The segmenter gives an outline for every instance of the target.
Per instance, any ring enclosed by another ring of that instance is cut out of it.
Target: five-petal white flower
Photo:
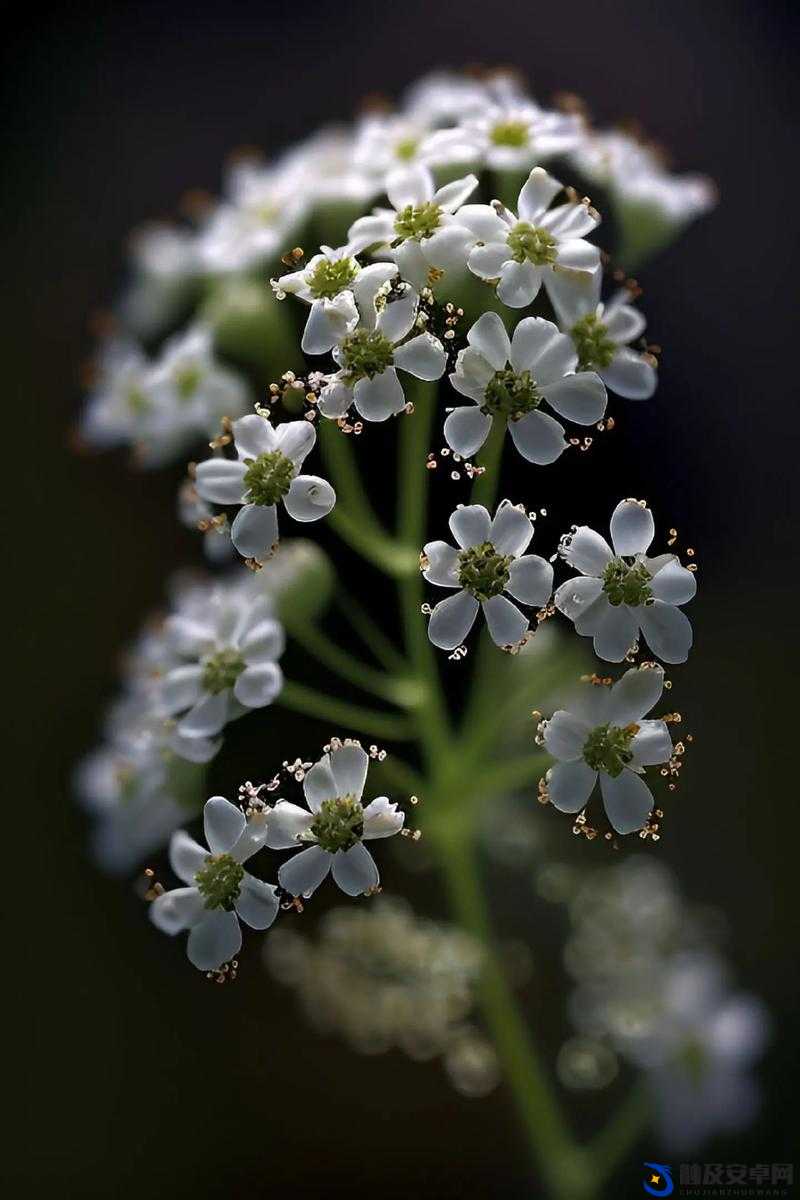
[[[263,846],[268,826],[268,814],[258,815],[247,820],[241,810],[220,795],[208,800],[204,808],[204,830],[209,849],[204,848],[182,830],[172,835],[169,856],[173,871],[187,886],[165,892],[154,900],[150,908],[151,919],[158,928],[171,935],[189,929],[187,954],[191,963],[201,971],[214,971],[237,956],[242,944],[240,919],[253,929],[265,930],[273,923],[279,907],[276,889],[244,871],[242,865]]]
[[[278,542],[277,502],[282,501],[291,518],[301,522],[311,522],[326,516],[334,506],[336,498],[334,490],[328,482],[317,476],[298,474],[300,467],[316,442],[316,431],[307,420],[287,422],[274,428],[268,419],[258,414],[250,414],[233,423],[233,439],[238,459],[215,456],[197,465],[195,487],[202,498],[221,505],[243,505],[231,525],[231,538],[236,549],[245,557],[261,561],[269,557]]]
[[[626,834],[642,828],[654,806],[653,796],[643,778],[644,767],[669,762],[673,748],[667,723],[661,719],[643,720],[661,697],[665,679],[661,667],[640,667],[629,670],[611,687],[588,684],[573,711],[560,709],[544,725],[543,735],[545,748],[558,762],[546,775],[548,797],[556,808],[566,813],[577,813],[586,805],[599,779],[606,815],[617,833]]]
[[[539,409],[544,399],[559,415],[578,424],[591,425],[602,419],[608,398],[602,381],[594,371],[575,372],[579,359],[571,340],[546,319],[529,317],[519,322],[511,340],[498,313],[485,312],[467,333],[468,346],[458,353],[455,372],[448,377],[456,390],[473,401],[474,405],[455,408],[445,420],[444,433],[449,446],[460,455],[469,456],[486,442],[493,420],[506,420],[513,441],[523,458],[540,466],[554,462],[567,447],[563,425]]]
[[[437,131],[426,140],[425,149],[431,161],[471,163],[476,160],[492,170],[520,170],[545,161],[553,156],[565,153],[576,147],[583,131],[583,121],[580,115],[544,110],[531,101],[517,97],[511,102],[489,105],[452,128]]]
[[[681,564],[676,554],[668,553],[652,558],[646,556],[655,532],[652,514],[644,504],[634,500],[622,500],[613,511],[610,527],[613,551],[599,534],[586,526],[578,527],[562,541],[559,552],[563,559],[582,573],[558,587],[554,598],[556,607],[574,622],[576,631],[583,636],[592,636],[595,654],[608,661],[621,662],[636,643],[640,629],[652,652],[666,663],[685,662],[692,644],[692,626],[679,607],[692,599],[696,590],[695,575]]]
[[[441,541],[430,542],[424,546],[421,565],[425,579],[437,586],[460,589],[456,594],[440,602],[434,607],[428,626],[429,639],[439,648],[452,650],[461,645],[474,623],[480,605],[483,609],[491,638],[501,649],[519,645],[529,628],[528,619],[504,592],[524,604],[540,608],[548,602],[552,590],[553,568],[540,556],[524,554],[533,536],[533,525],[526,513],[507,501],[499,505],[493,521],[486,508],[480,505],[459,506],[451,515],[449,525],[460,549]]]
[[[304,792],[308,810],[284,800],[278,801],[270,815],[266,843],[272,849],[290,849],[306,843],[313,843],[283,864],[277,873],[280,886],[293,896],[310,896],[331,872],[340,889],[352,897],[369,892],[379,885],[379,872],[372,856],[362,841],[392,836],[403,828],[404,814],[383,795],[364,807],[362,800],[370,758],[359,745],[346,744],[324,755],[305,776]]]

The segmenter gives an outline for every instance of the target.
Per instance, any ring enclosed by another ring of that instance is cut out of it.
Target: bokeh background
[[[795,693],[789,669],[795,642],[796,315],[796,7],[731,0],[548,4],[458,3],[182,3],[40,7],[25,16],[3,50],[6,200],[3,234],[7,464],[24,475],[10,493],[9,525],[22,535],[6,575],[19,594],[9,630],[25,698],[9,688],[12,763],[22,771],[6,792],[7,812],[23,817],[20,835],[4,849],[21,878],[6,894],[19,944],[6,962],[6,993],[21,1005],[10,1022],[11,1123],[3,1164],[12,1195],[133,1196],[531,1195],[527,1161],[509,1097],[501,1089],[482,1102],[456,1097],[437,1065],[415,1065],[398,1055],[366,1060],[308,1033],[287,992],[266,978],[253,953],[235,988],[216,988],[199,981],[175,946],[151,930],[133,889],[102,877],[87,860],[85,816],[71,803],[69,780],[75,757],[91,746],[104,703],[113,692],[119,648],[163,597],[164,576],[173,566],[197,561],[198,546],[173,520],[174,472],[133,476],[120,456],[76,458],[67,445],[80,400],[80,370],[92,343],[88,318],[119,289],[123,239],[143,219],[172,216],[189,186],[218,191],[224,157],[242,143],[277,150],[329,119],[347,119],[367,92],[398,93],[414,76],[440,65],[513,64],[528,75],[541,101],[562,88],[582,94],[599,123],[634,115],[675,154],[676,167],[707,172],[720,185],[721,205],[640,274],[651,333],[663,346],[662,384],[654,404],[628,407],[619,431],[587,458],[550,467],[535,501],[563,513],[552,535],[573,520],[601,519],[620,495],[648,495],[662,526],[675,525],[697,549],[701,598],[692,606],[697,649],[675,686],[697,740],[658,854],[675,867],[689,898],[724,910],[731,933],[728,947],[740,984],[765,997],[775,1017],[775,1040],[761,1071],[766,1099],[761,1119],[746,1135],[713,1143],[695,1157],[708,1161],[791,1162],[797,1055]],[[557,953],[549,946],[523,996],[552,1055],[566,1029],[556,1004]],[[433,913],[445,911],[435,880],[389,870],[386,881]],[[297,721],[277,717],[267,739],[250,739],[269,758],[260,775],[299,743]],[[641,1159],[660,1156],[651,1138],[623,1165],[608,1195],[639,1195]],[[225,792],[240,781],[244,749],[215,770],[214,785]],[[572,1102],[576,1128],[591,1130],[604,1103]],[[604,847],[583,843],[575,849],[596,862]]]

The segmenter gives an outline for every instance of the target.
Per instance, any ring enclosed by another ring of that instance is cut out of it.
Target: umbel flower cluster
[[[179,887],[165,886],[166,870],[148,865],[147,892],[153,924],[170,935],[185,934],[190,963],[219,981],[236,977],[244,928],[261,931],[297,919],[322,887],[360,898],[379,892],[383,840],[417,839],[398,797],[425,799],[423,831],[470,937],[419,924],[401,907],[332,912],[316,943],[283,928],[267,936],[267,959],[320,1019],[363,1049],[400,1045],[417,1058],[440,1054],[465,1094],[483,1094],[504,1074],[520,1094],[527,1085],[496,1025],[515,1003],[487,937],[474,858],[483,801],[505,782],[573,817],[572,828],[614,843],[626,835],[657,838],[665,790],[673,790],[684,747],[670,735],[679,714],[659,710],[671,668],[688,660],[693,634],[683,608],[696,594],[695,561],[681,562],[674,529],[658,528],[647,501],[620,494],[612,512],[555,514],[564,535],[533,536],[552,463],[577,471],[604,450],[594,442],[658,387],[658,347],[646,341],[639,286],[628,274],[714,202],[706,180],[667,173],[653,149],[625,134],[597,132],[576,100],[546,110],[508,73],[434,75],[412,87],[399,109],[372,109],[348,129],[323,130],[272,162],[237,159],[220,202],[194,197],[186,224],[145,230],[135,239],[130,283],[107,328],[80,429],[87,445],[129,448],[140,468],[190,460],[176,500],[178,520],[200,533],[213,575],[173,581],[168,615],[150,624],[127,658],[123,695],[111,708],[103,746],[79,769],[79,791],[94,814],[97,855],[111,869],[126,871],[164,850]],[[266,755],[251,771],[265,783],[231,781],[228,794],[208,796],[205,773],[241,724],[259,723]],[[332,534],[397,588],[402,646],[368,583],[300,533]],[[287,637],[338,681],[332,694],[281,668]],[[598,661],[578,696],[544,718],[541,711],[588,662],[590,645]],[[396,494],[370,464],[373,446],[396,456]],[[441,682],[452,671],[469,676],[463,704],[452,712]],[[445,506],[428,504],[432,477],[447,463],[450,493]],[[325,722],[327,742],[308,732],[297,758],[297,716]],[[518,495],[504,499],[503,456],[515,459]],[[293,748],[286,752],[278,707],[295,713]],[[552,617],[562,630],[538,651],[537,629]],[[341,618],[335,634],[320,626],[334,598]],[[408,757],[379,750],[377,741],[412,746]],[[182,828],[202,815],[202,842]],[[320,1016],[321,976],[329,990]]]

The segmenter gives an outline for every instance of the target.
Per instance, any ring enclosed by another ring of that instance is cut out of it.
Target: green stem
[[[488,437],[477,458],[477,464],[485,469],[473,482],[470,501],[473,504],[481,504],[491,511],[498,493],[500,474],[500,466],[506,430],[505,418],[495,417]]]
[[[399,544],[377,528],[371,528],[362,515],[357,515],[347,510],[343,502],[338,502],[327,518],[329,525],[343,541],[364,558],[389,576],[397,579],[409,576],[418,569],[418,555]],[[335,481],[335,472],[330,473]]]
[[[359,636],[365,647],[371,651],[375,658],[387,671],[404,672],[408,669],[402,655],[394,644],[372,618],[368,612],[355,597],[344,589],[343,585],[338,584],[335,600],[339,609],[348,621],[355,633]]]
[[[645,1085],[641,1082],[633,1085],[625,1099],[608,1121],[605,1127],[589,1144],[588,1149],[601,1181],[608,1178],[629,1153],[646,1128],[651,1115],[650,1095]]]
[[[291,710],[327,721],[344,728],[347,732],[352,731],[393,741],[410,740],[413,736],[413,728],[407,718],[381,713],[320,692],[292,681],[285,681],[276,702]]]
[[[341,678],[350,682],[362,690],[390,703],[412,708],[417,692],[412,682],[398,675],[392,675],[374,669],[342,649],[329,637],[310,621],[293,621],[289,615],[283,622],[291,636],[322,664]]]

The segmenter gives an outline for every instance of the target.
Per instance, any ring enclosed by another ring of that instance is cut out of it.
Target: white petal
[[[372,379],[362,378],[356,383],[354,391],[355,405],[360,415],[366,420],[374,422],[381,422],[402,411],[406,402],[404,393],[395,369],[391,367]]]
[[[312,423],[306,420],[300,420],[283,423],[275,431],[276,448],[293,461],[298,468],[316,444],[316,432]]]
[[[485,442],[492,425],[492,418],[477,406],[460,406],[449,414],[444,423],[443,431],[446,442],[455,453],[468,457],[476,453]]]
[[[335,377],[330,383],[323,388],[318,399],[317,408],[324,416],[330,419],[337,419],[345,414],[353,403],[353,389]]]
[[[231,525],[231,539],[238,552],[244,557],[263,561],[269,558],[279,539],[276,505],[268,506],[249,504],[242,507]]]
[[[619,298],[615,297],[606,305],[603,320],[609,337],[615,342],[621,344],[627,344],[642,335],[646,327],[646,321],[643,315],[635,308],[623,301],[618,303]],[[628,296],[628,292],[623,292],[622,297]]]
[[[336,494],[330,483],[320,477],[307,475],[300,475],[293,480],[284,499],[284,503],[287,513],[295,520],[306,523],[325,517],[334,507],[336,500]]]
[[[600,256],[599,247],[581,239],[562,240],[558,245],[557,260],[554,271],[548,272],[547,281],[554,279],[556,274],[576,274],[593,273],[599,269],[600,263]],[[583,280],[576,278],[576,284],[582,284]]]
[[[186,737],[212,737],[222,729],[228,720],[230,704],[230,689],[213,695],[206,695],[186,713],[177,726],[178,733]]]
[[[383,285],[397,275],[397,266],[393,263],[373,263],[362,269],[352,285],[352,291],[364,322],[367,328],[374,328],[376,320],[375,300],[378,292]]]
[[[209,848],[213,854],[229,853],[245,829],[246,819],[241,810],[222,796],[214,796],[205,803],[203,814],[204,832]]]
[[[330,763],[330,757],[327,753],[317,762],[305,776],[303,787],[307,804],[312,812],[318,812],[325,800],[337,798],[339,794]]]
[[[522,308],[532,303],[540,289],[543,276],[542,268],[538,267],[527,260],[521,263],[509,261],[503,265],[497,289],[497,296],[504,304],[514,308]]]
[[[569,202],[549,210],[542,221],[542,225],[559,239],[565,241],[583,238],[594,230],[599,223],[599,219],[591,213],[590,208],[579,202]]]
[[[558,810],[567,813],[575,813],[581,810],[589,800],[597,779],[597,773],[581,760],[558,763],[553,767],[547,782],[547,790],[550,801]]]
[[[421,243],[421,250],[426,261],[432,266],[441,271],[459,271],[465,268],[469,251],[473,247],[475,239],[470,230],[458,224],[449,224],[441,227]]]
[[[214,457],[197,464],[195,482],[197,490],[201,498],[223,505],[241,503],[244,491],[243,479],[247,468],[243,462]]]
[[[626,348],[622,348],[618,351],[610,364],[601,371],[602,376],[609,389],[626,399],[637,400],[649,399],[655,391],[657,384],[657,374],[652,364],[639,354]]]
[[[410,205],[417,207],[433,199],[435,188],[433,177],[428,168],[419,164],[396,170],[390,173],[386,181],[386,192],[393,209],[399,211]]]
[[[394,353],[394,362],[396,367],[406,371],[422,380],[431,381],[441,378],[447,365],[447,356],[440,341],[428,333],[423,333],[397,347]]]
[[[239,459],[252,458],[257,458],[262,454],[276,449],[275,432],[269,420],[255,413],[251,413],[233,422],[232,429],[236,448]]]
[[[319,355],[329,351],[358,324],[359,314],[352,292],[344,291],[332,299],[318,299],[313,302],[302,337],[301,348],[306,355]]]
[[[501,647],[517,645],[529,628],[529,621],[516,605],[503,595],[497,595],[482,604],[490,635],[495,644]]]
[[[350,228],[348,234],[348,243],[354,254],[358,253],[370,246],[382,245],[392,240],[394,236],[394,213],[387,210],[382,210],[377,213],[358,218]]]
[[[508,257],[508,250],[505,242],[508,232],[508,226],[490,205],[474,204],[461,206],[457,215],[457,222],[466,227],[483,243],[503,243],[506,257]]]
[[[271,618],[265,618],[254,625],[242,638],[240,644],[240,650],[243,658],[248,665],[253,665],[275,661],[282,654],[285,647],[285,637],[281,623]]]
[[[363,840],[369,840],[385,838],[396,834],[404,826],[405,814],[398,807],[396,803],[392,803],[387,797],[377,797],[364,809],[363,830]]]
[[[567,447],[563,426],[552,417],[539,411],[532,411],[516,421],[510,421],[508,428],[515,446],[521,455],[528,461],[538,465],[547,465],[555,461]]]
[[[653,604],[644,606],[638,610],[643,634],[648,646],[655,656],[668,663],[680,663],[685,662],[691,649],[693,637],[690,622],[681,610],[656,599]]]
[[[509,337],[502,320],[498,314],[493,312],[485,312],[472,326],[467,335],[468,343],[496,370],[504,369],[508,361],[511,348]]]
[[[307,832],[314,820],[314,814],[305,809],[288,801],[279,800],[269,815],[265,845],[272,849],[289,849],[297,846],[302,834]]]
[[[165,714],[172,715],[188,709],[200,698],[202,691],[203,668],[197,665],[174,668],[166,674],[160,684],[159,692],[160,706]]]
[[[488,539],[494,546],[498,553],[518,557],[526,550],[533,536],[533,525],[527,514],[511,504],[506,503],[499,506],[491,525]]]
[[[480,278],[487,280],[494,280],[500,278],[504,265],[511,260],[511,253],[506,241],[498,241],[475,247],[470,251],[467,262],[470,271]]]
[[[392,253],[398,268],[399,275],[416,289],[420,290],[429,284],[430,265],[423,251],[421,243],[413,238],[409,238],[393,249]],[[393,307],[391,300],[386,308]],[[399,339],[392,336],[391,340],[395,341]]]
[[[450,545],[442,541],[435,541],[424,545],[423,553],[429,564],[423,571],[424,578],[429,582],[438,586],[451,587],[459,587],[458,572],[459,567],[458,558],[458,552]]]
[[[580,759],[590,731],[590,726],[585,720],[571,712],[562,709],[556,711],[546,724],[544,736],[545,747],[550,755],[559,760],[568,762]]]
[[[242,881],[239,895],[235,903],[235,909],[239,916],[247,925],[256,930],[265,930],[271,926],[279,910],[279,905],[275,887],[264,882],[246,873]]]
[[[478,185],[478,179],[473,173],[462,178],[454,180],[444,185],[436,191],[432,201],[445,211],[450,213],[454,212],[463,205]]]
[[[602,594],[602,580],[593,576],[577,576],[559,585],[555,593],[554,599],[555,607],[571,620],[575,621],[579,620],[581,616]]]
[[[653,516],[649,509],[632,500],[623,500],[616,507],[611,517],[610,528],[613,547],[616,554],[622,556],[632,556],[646,553],[653,539],[655,531]]]
[[[480,505],[468,505],[458,507],[451,515],[449,519],[449,527],[459,546],[465,548],[482,543],[489,540],[491,525],[490,517],[486,508]]]
[[[668,726],[664,720],[639,720],[639,730],[632,740],[630,748],[633,755],[632,765],[637,767],[667,763],[672,756],[673,748]]]
[[[234,685],[234,696],[242,704],[249,708],[260,708],[272,703],[283,687],[283,675],[279,667],[273,663],[268,662],[247,667],[239,676]]]
[[[592,425],[599,421],[605,412],[607,401],[606,389],[601,378],[593,372],[581,372],[543,386],[542,392],[549,405],[561,416],[577,424]]]
[[[379,882],[379,872],[370,852],[360,842],[346,851],[340,851],[333,855],[332,866],[334,880],[344,893],[351,896],[361,895],[378,886]]]
[[[602,271],[582,273],[559,271],[553,271],[548,276],[547,291],[561,328],[568,331],[585,315],[596,314],[602,287]]]
[[[509,581],[505,590],[516,599],[525,604],[543,607],[549,600],[552,592],[553,566],[538,555],[527,555],[518,559],[511,565]]]
[[[515,329],[512,339],[510,361],[516,372],[530,370],[539,384],[547,383],[556,378],[560,378],[569,371],[573,370],[577,362],[577,355],[570,339],[561,333],[553,323],[542,318],[527,317],[521,320]]]
[[[407,287],[404,293],[396,298],[387,301],[378,318],[377,327],[393,344],[406,337],[412,328],[416,319],[418,304],[418,295],[414,287]]]
[[[215,633],[211,625],[203,621],[179,615],[173,615],[166,620],[163,627],[164,636],[169,646],[182,656],[189,658],[198,658],[213,651],[215,644]]]
[[[452,650],[461,645],[474,623],[478,610],[478,601],[463,589],[454,595],[438,603],[434,608],[428,624],[428,635],[431,642],[441,649]]]
[[[281,887],[292,896],[310,896],[327,876],[331,868],[332,856],[320,847],[315,845],[295,855],[281,866],[278,873],[278,880]]]
[[[562,188],[562,184],[540,167],[536,167],[531,172],[519,195],[518,206],[519,216],[521,220],[537,224],[553,199]]]
[[[197,968],[204,971],[216,970],[224,963],[233,960],[241,949],[242,941],[240,925],[236,913],[219,910],[212,910],[190,931],[187,946],[187,955],[191,963]]]
[[[650,585],[651,592],[655,599],[660,600],[672,605],[681,605],[691,600],[696,592],[696,581],[695,574],[681,565],[677,556],[669,556],[669,561],[664,564],[654,575]]]
[[[587,526],[579,526],[572,535],[568,545],[561,554],[564,560],[586,575],[600,577],[613,556],[611,550],[604,538]]]
[[[171,868],[177,877],[186,883],[193,883],[197,873],[204,865],[208,856],[208,850],[201,846],[184,831],[180,829],[171,836],[169,848],[169,859]]]
[[[620,834],[626,834],[641,829],[654,805],[653,797],[647,785],[639,775],[624,768],[619,776],[612,778],[604,772],[600,772],[600,784],[606,813],[613,828]]]
[[[342,796],[349,795],[360,801],[363,791],[369,766],[369,756],[361,747],[353,745],[346,745],[330,752],[330,766],[337,789],[336,796]]]
[[[636,616],[625,605],[613,606],[609,604],[603,610],[594,632],[594,650],[598,657],[611,662],[621,662],[636,642],[639,626]]]
[[[634,668],[626,672],[611,688],[608,710],[608,720],[620,727],[640,720],[657,704],[662,694],[664,682],[664,671],[659,667],[654,668]]]
[[[196,887],[186,887],[164,892],[151,903],[148,914],[154,925],[163,932],[172,935],[189,928],[201,918],[205,909],[203,897]]]
[[[268,818],[266,811],[249,816],[245,828],[230,852],[235,861],[241,864],[247,861],[267,844]]]

